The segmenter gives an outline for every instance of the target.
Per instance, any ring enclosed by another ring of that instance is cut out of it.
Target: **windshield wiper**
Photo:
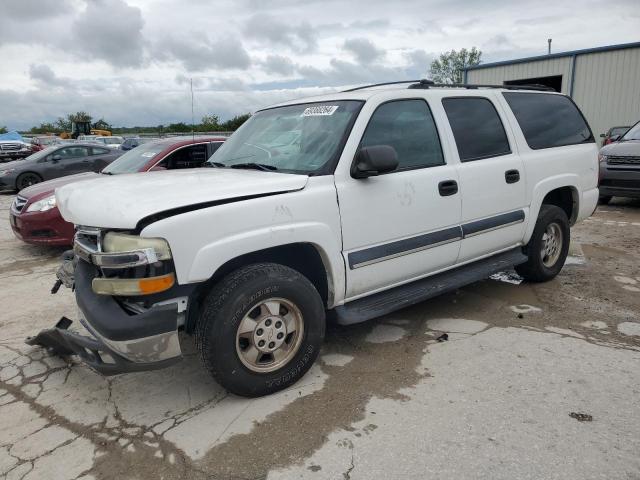
[[[278,170],[276,166],[266,164],[249,162],[247,163],[242,163],[231,165],[228,167],[238,169],[252,169],[264,171],[274,171]]]
[[[112,172],[102,171],[99,173],[106,175],[113,175],[113,173]]]

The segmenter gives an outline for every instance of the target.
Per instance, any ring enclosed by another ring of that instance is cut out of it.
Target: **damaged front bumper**
[[[40,345],[62,355],[77,355],[93,369],[105,375],[142,371],[163,368],[180,360],[182,356],[178,335],[178,328],[186,306],[186,301],[183,297],[156,303],[150,307],[137,312],[126,311],[114,297],[94,294],[91,285],[98,272],[94,266],[67,254],[60,269],[57,271],[58,283],[75,289],[76,300],[81,314],[80,322],[93,337],[84,336],[67,330],[72,322],[64,317],[53,329],[42,330],[37,336],[26,339],[26,343],[33,345]]]

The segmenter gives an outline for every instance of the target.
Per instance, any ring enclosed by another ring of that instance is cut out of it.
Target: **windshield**
[[[138,172],[151,160],[167,148],[167,144],[163,142],[161,143],[153,143],[145,144],[128,151],[102,170],[103,173],[112,174],[133,173]]]
[[[223,167],[241,166],[243,164],[261,164],[272,170],[294,173],[311,174],[316,173],[333,160],[339,153],[340,146],[352,125],[362,104],[360,101],[331,101],[322,103],[311,103],[280,107],[261,111],[254,115],[213,154],[208,163]]]
[[[638,122],[623,136],[621,140],[625,141],[632,140],[640,140],[640,122]]]
[[[53,145],[55,146],[49,146],[27,157],[27,159],[32,160],[39,160],[45,157],[50,154],[54,151],[60,146],[56,145]]]

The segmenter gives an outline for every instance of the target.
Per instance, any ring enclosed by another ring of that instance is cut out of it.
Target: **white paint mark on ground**
[[[640,323],[634,322],[623,322],[618,324],[617,328],[619,332],[625,335],[632,336],[640,336]]]
[[[427,327],[431,330],[450,333],[470,334],[474,334],[486,329],[488,325],[485,323],[480,321],[456,318],[446,318],[442,319],[427,320]]]
[[[577,338],[583,339],[586,338],[582,335],[572,330],[555,327],[551,326],[546,326],[545,330],[555,333],[569,336]]]
[[[353,356],[346,355],[334,353],[332,354],[327,354],[322,356],[321,359],[323,363],[329,366],[343,367],[353,360]]]
[[[640,292],[640,287],[638,287],[630,285],[623,285],[622,288],[629,291],[634,292]]]
[[[537,313],[542,311],[542,309],[541,308],[526,304],[519,304],[521,305],[516,305],[510,306],[510,308],[513,312],[522,314],[527,313]]]
[[[624,284],[630,285],[634,285],[638,283],[634,278],[629,277],[620,275],[617,275],[612,278],[618,282]]]
[[[375,343],[379,343],[394,342],[401,339],[405,334],[406,330],[398,326],[384,324],[380,324],[375,326],[371,332],[365,337],[365,342]]]
[[[582,265],[586,263],[586,261],[585,257],[577,256],[575,256],[571,255],[573,256],[568,256],[565,261],[565,265]]]
[[[580,325],[586,328],[595,329],[600,330],[609,328],[608,327],[608,326],[605,322],[601,321],[586,321],[581,323],[580,324]]]

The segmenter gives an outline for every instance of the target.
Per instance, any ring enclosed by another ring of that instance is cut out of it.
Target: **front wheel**
[[[38,174],[31,172],[21,173],[17,178],[16,183],[16,189],[19,191],[30,186],[41,182],[42,178]]]
[[[516,271],[526,280],[532,282],[543,282],[553,279],[561,270],[565,262],[568,252],[570,240],[570,231],[568,218],[564,210],[554,205],[542,205],[532,236],[526,248],[528,258],[527,262],[516,267]]]
[[[214,287],[206,298],[195,332],[197,346],[204,365],[218,382],[230,392],[243,396],[254,397],[273,393],[291,385],[303,376],[313,364],[319,352],[325,334],[325,315],[324,306],[319,294],[311,282],[297,271],[279,264],[264,263],[250,265],[229,274]]]

